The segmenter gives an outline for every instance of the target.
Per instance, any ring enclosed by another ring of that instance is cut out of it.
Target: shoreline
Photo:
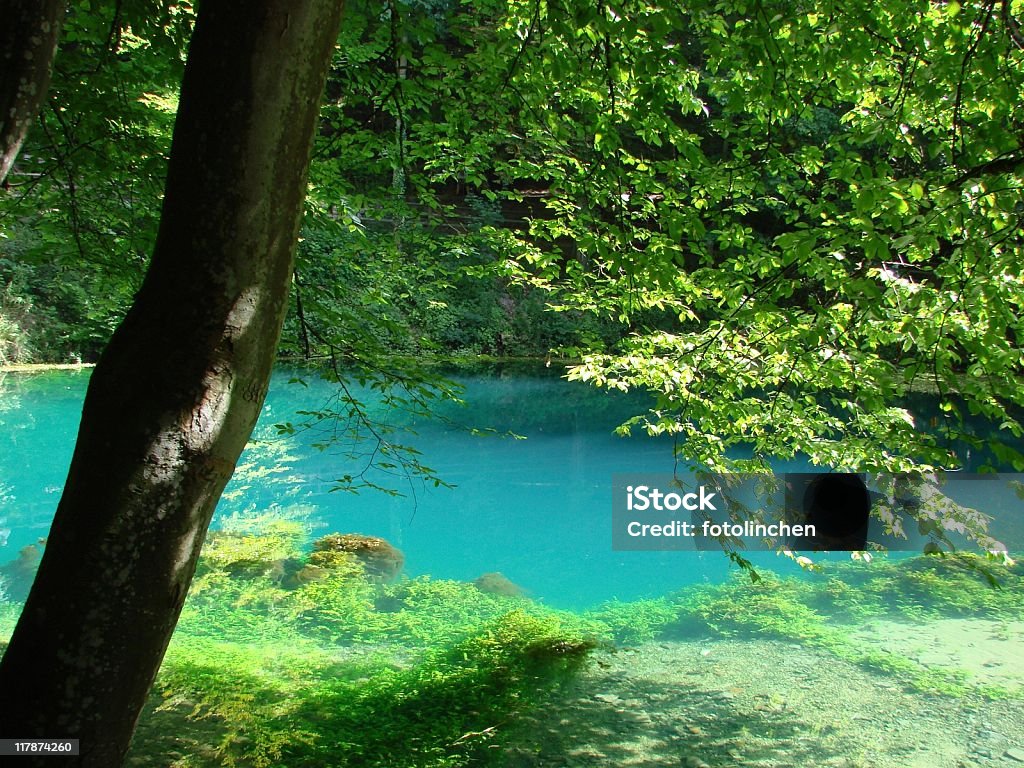
[[[54,370],[75,370],[90,369],[95,367],[95,363],[23,363],[21,364],[12,364],[0,365],[0,373],[19,372],[38,372]]]

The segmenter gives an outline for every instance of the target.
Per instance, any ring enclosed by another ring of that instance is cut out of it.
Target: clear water
[[[442,423],[377,411],[401,430],[451,488],[426,487],[398,476],[391,484],[406,496],[336,492],[336,478],[362,470],[343,442],[316,449],[335,428],[326,424],[281,440],[272,426],[330,401],[332,386],[308,377],[306,386],[289,384],[290,373],[276,375],[262,419],[216,518],[272,507],[302,514],[317,536],[334,531],[383,536],[405,552],[407,575],[466,581],[498,570],[546,606],[572,609],[574,620],[605,622],[617,644],[593,650],[591,663],[559,687],[485,700],[458,666],[487,663],[461,652],[453,663],[437,653],[528,602],[495,603],[469,585],[415,579],[377,586],[350,603],[342,591],[326,595],[312,622],[243,598],[269,588],[233,578],[188,605],[144,716],[128,764],[141,768],[251,764],[261,742],[276,743],[286,757],[257,764],[276,766],[434,766],[492,764],[500,768],[612,766],[907,768],[1003,768],[1024,763],[1024,568],[1002,571],[1008,588],[991,591],[977,573],[934,558],[891,559],[806,574],[772,553],[752,553],[767,582],[752,586],[717,552],[615,552],[610,545],[612,474],[673,471],[671,441],[613,435],[613,428],[646,405],[642,398],[608,395],[540,370],[530,375],[464,376],[466,407],[444,406]],[[89,372],[0,375],[0,565],[46,535],[68,467]],[[1013,496],[997,500],[1008,533],[1021,528],[1021,504]],[[453,727],[419,743],[423,720],[448,716]],[[0,640],[13,626],[12,605],[0,602]],[[521,436],[473,436],[468,426]],[[447,680],[424,698],[417,689],[437,679]],[[272,680],[265,702],[251,687]],[[302,588],[272,599],[301,600]],[[368,762],[348,762],[346,755],[372,755]],[[807,470],[792,462],[778,471]]]
[[[421,460],[455,488],[436,487],[411,479],[371,471],[368,478],[396,489],[402,497],[365,489],[358,494],[338,492],[337,478],[363,470],[365,463],[345,455],[354,446],[343,440],[322,450],[311,447],[327,438],[334,426],[328,423],[288,438],[277,438],[274,423],[303,421],[295,412],[322,408],[336,391],[329,383],[306,377],[306,386],[290,383],[291,373],[276,374],[256,433],[257,441],[241,463],[285,450],[288,469],[269,484],[258,484],[243,476],[234,478],[217,513],[221,516],[252,507],[303,505],[319,532],[353,532],[385,537],[406,554],[406,573],[469,581],[487,572],[500,572],[535,598],[557,607],[577,608],[609,600],[654,596],[699,581],[724,578],[728,563],[719,553],[614,552],[611,545],[611,476],[623,472],[672,472],[672,441],[613,435],[614,427],[644,407],[643,397],[608,394],[562,380],[555,371],[546,375],[462,376],[464,406],[442,406],[443,420],[406,422],[417,434],[399,437],[422,452]],[[46,535],[69,463],[88,376],[88,371],[5,375],[0,396],[0,488],[4,488],[0,528],[9,529],[6,550],[10,554]],[[472,434],[470,428],[494,431],[484,435]],[[779,562],[772,554],[764,562]]]
[[[310,375],[294,384],[294,371],[276,373],[252,444],[240,462],[284,467],[268,481],[255,481],[243,471],[232,480],[218,509],[218,517],[249,509],[302,507],[317,533],[350,532],[384,537],[406,554],[406,574],[471,581],[485,573],[500,572],[534,598],[555,607],[579,609],[613,599],[626,600],[659,596],[693,583],[724,580],[731,566],[719,552],[622,552],[611,549],[611,491],[613,474],[635,472],[671,473],[674,469],[672,440],[638,435],[626,438],[615,435],[614,428],[646,407],[644,396],[604,392],[562,379],[559,371],[537,367],[528,374],[455,376],[465,388],[462,405],[442,404],[439,420],[416,419],[375,408],[371,392],[352,390],[382,422],[400,428],[394,440],[414,445],[422,454],[421,460],[454,488],[436,487],[402,475],[370,469],[366,478],[401,492],[401,497],[366,489],[357,494],[338,492],[338,478],[365,470],[366,462],[346,454],[367,452],[374,443],[355,445],[344,438],[330,442],[338,427],[331,421],[289,437],[278,437],[274,424],[305,421],[297,412],[323,409],[337,393],[336,386]],[[0,563],[46,535],[68,467],[89,372],[0,373],[0,541]],[[998,524],[1015,536],[1023,521],[1017,498],[1001,499]],[[748,556],[756,564],[789,573],[800,570],[772,553],[754,552]],[[811,467],[794,462],[777,465],[777,471],[810,471]]]

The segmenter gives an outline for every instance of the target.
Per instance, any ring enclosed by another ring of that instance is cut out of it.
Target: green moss
[[[1015,694],[992,686],[971,684],[969,672],[957,668],[926,666],[900,655],[864,646],[851,638],[851,630],[871,617],[920,622],[952,616],[1020,618],[1023,610],[1020,572],[967,556],[938,558],[928,557],[864,564],[826,565],[817,577],[783,578],[764,572],[755,584],[740,575],[723,584],[694,589],[681,596],[676,621],[665,626],[688,631],[709,631],[723,636],[740,637],[768,636],[798,641],[829,652],[838,657],[888,675],[910,687],[926,693],[960,697],[969,693],[998,697]]]
[[[360,570],[357,558],[352,554],[348,552],[334,551],[312,551],[307,560],[308,564],[315,567],[336,570],[340,569],[349,570],[354,566]]]
[[[926,693],[953,696],[975,694],[991,698],[1022,695],[1017,691],[972,683],[970,673],[958,668],[925,666],[901,655],[868,647],[852,638],[852,630],[872,619],[886,619],[912,623],[961,616],[1019,620],[1024,614],[1024,580],[1019,566],[1008,567],[971,555],[901,559],[877,559],[872,563],[823,564],[818,572],[788,579],[763,570],[755,583],[741,573],[722,584],[693,587],[670,597],[626,603],[611,603],[588,613],[588,618],[604,624],[617,643],[633,643],[667,635],[707,634],[739,638],[770,637],[804,643],[861,666],[889,675],[907,686]]]
[[[608,639],[620,644],[635,644],[654,639],[667,627],[676,623],[680,614],[680,607],[678,603],[668,598],[659,598],[627,602],[613,601],[587,612],[585,617],[606,627]]]
[[[160,711],[149,714],[151,729],[159,718],[184,709],[189,718],[217,721],[215,755],[220,764],[271,767],[388,765],[395,768],[468,765],[519,709],[528,706],[531,691],[554,683],[580,663],[595,643],[565,626],[553,615],[542,618],[514,610],[486,624],[457,644],[430,649],[417,663],[404,668],[383,652],[351,660],[306,641],[289,646],[227,643],[176,636],[157,682],[164,701]]]
[[[970,674],[964,670],[947,667],[927,667],[903,656],[879,650],[862,648],[852,644],[839,635],[827,635],[822,637],[819,646],[825,648],[846,661],[886,674],[912,688],[924,693],[957,697],[963,696],[973,691],[986,696],[986,690],[969,683]]]
[[[0,641],[5,648],[12,635],[23,605],[23,604],[0,600]]]
[[[325,643],[338,645],[355,644],[373,645],[385,642],[401,643],[405,648],[422,648],[458,642],[484,624],[512,611],[520,611],[536,617],[556,617],[595,637],[608,633],[603,625],[566,613],[553,611],[524,597],[482,592],[470,583],[420,577],[387,585],[374,584],[350,573],[333,573],[324,579],[303,585],[288,600],[303,631]]]
[[[524,597],[484,593],[473,584],[422,577],[385,585],[370,579],[359,561],[347,554],[320,549],[309,555],[298,550],[304,530],[264,519],[246,531],[235,529],[214,539],[207,549],[157,682],[159,698],[143,720],[140,743],[160,755],[178,748],[161,734],[186,730],[193,734],[188,765],[273,767],[389,765],[397,768],[459,766],[476,762],[518,712],[529,706],[538,687],[552,686],[571,672],[608,631],[606,625],[544,607]],[[290,584],[264,565],[286,557],[294,574],[313,567],[318,577]]]
[[[301,520],[280,516],[272,511],[262,515],[238,516],[228,519],[223,529],[210,532],[204,546],[199,566],[199,572],[220,570],[243,576],[256,576],[272,574],[284,560],[300,557],[302,545],[308,536],[308,528]]]
[[[348,765],[387,765],[392,766],[465,765],[479,758],[487,743],[501,734],[501,729],[515,713],[528,705],[532,690],[557,680],[580,662],[593,645],[590,641],[565,629],[555,617],[540,618],[515,610],[494,621],[456,645],[431,652],[420,663],[408,669],[386,671],[364,682],[344,685],[311,703],[313,709],[306,712],[307,719],[325,723],[322,742],[290,756],[289,766]],[[338,747],[347,754],[340,761]]]
[[[555,685],[574,670],[598,642],[638,643],[665,635],[695,633],[734,637],[772,637],[801,643],[878,672],[915,690],[943,696],[1020,696],[1020,692],[973,684],[964,669],[925,667],[910,658],[859,643],[850,630],[873,618],[926,619],[964,615],[1019,619],[1022,612],[1021,572],[962,558],[924,558],[832,565],[794,579],[763,572],[755,583],[742,572],[723,584],[699,586],[661,599],[610,603],[581,615],[556,611],[520,595],[487,593],[468,583],[423,577],[384,584],[368,579],[364,566],[349,554],[325,549],[304,553],[305,527],[269,516],[246,519],[210,542],[159,679],[160,704],[147,714],[143,727],[155,749],[178,749],[159,735],[186,729],[196,734],[188,766],[248,766],[252,768],[358,766],[437,768],[479,764],[519,714],[537,700],[540,688]],[[0,609],[1,638],[5,613]]]
[[[782,577],[762,569],[756,582],[739,573],[723,584],[695,586],[669,597],[629,602],[611,602],[586,613],[587,618],[605,625],[611,637],[621,643],[638,643],[667,633],[684,634],[711,632],[725,636],[770,636],[794,639],[812,639],[822,634],[822,628],[843,623],[858,624],[875,617],[915,621],[961,616],[1019,619],[1024,613],[1024,577],[1019,566],[1007,567],[973,555],[900,559],[877,559],[872,563],[825,563],[815,572],[796,577]]]
[[[783,637],[803,640],[816,637],[820,632],[825,618],[805,603],[805,585],[794,579],[783,579],[764,572],[756,583],[740,575],[723,584],[710,588],[695,590],[682,601],[680,619],[684,617],[691,628],[698,629],[706,628],[726,636],[751,635]]]
[[[299,633],[294,618],[294,604],[290,594],[266,577],[240,579],[222,571],[212,571],[197,577],[182,612],[176,634],[185,634],[196,637],[231,638],[250,640],[254,642],[289,642]]]
[[[298,627],[306,634],[324,643],[336,645],[358,643],[365,637],[378,637],[386,627],[387,618],[375,609],[375,596],[377,591],[373,585],[353,574],[344,572],[333,572],[322,579],[304,584],[290,596],[289,607]]]

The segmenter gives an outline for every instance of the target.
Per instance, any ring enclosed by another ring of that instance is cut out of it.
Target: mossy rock
[[[37,543],[28,545],[20,549],[16,558],[0,567],[0,580],[3,584],[7,599],[20,602],[26,599],[33,583],[45,545],[45,539],[39,539]]]
[[[323,537],[314,542],[309,559],[310,564],[318,567],[329,566],[339,563],[338,554],[347,554],[355,557],[363,567],[366,575],[369,579],[379,582],[389,582],[395,579],[404,566],[404,556],[402,552],[382,538],[358,534],[339,534],[335,533]]]
[[[249,579],[266,576],[279,582],[284,574],[284,564],[299,555],[298,547],[305,533],[301,525],[290,521],[275,521],[256,533],[229,531],[211,531],[208,535],[201,555],[199,571],[221,570],[235,577]]]
[[[480,591],[487,593],[512,597],[526,596],[526,590],[516,584],[499,572],[489,572],[483,574],[472,582]]]
[[[361,560],[355,553],[348,551],[324,550],[314,550],[308,557],[308,566],[329,570],[337,570],[350,571],[354,568],[362,570]]]

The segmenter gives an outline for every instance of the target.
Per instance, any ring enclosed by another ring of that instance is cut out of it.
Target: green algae
[[[862,643],[853,637],[855,628],[872,619],[889,618],[912,624],[956,616],[1020,619],[1024,614],[1024,575],[1019,564],[1008,566],[970,555],[934,556],[821,565],[815,572],[796,577],[781,577],[763,570],[755,582],[740,572],[722,584],[698,586],[663,598],[632,603],[610,603],[586,614],[589,618],[606,623],[617,642],[631,644],[657,637],[681,637],[705,634],[721,638],[776,638],[816,647],[842,659],[879,672],[923,693],[960,697],[974,693],[987,698],[1024,697],[1024,690],[972,682],[969,671],[955,667],[923,664],[909,657]]]
[[[290,584],[280,576],[282,560],[304,569],[316,553],[302,553],[295,528],[268,517],[247,532],[216,535],[203,559],[141,725],[132,759],[134,765],[166,765],[167,754],[175,749],[165,735],[172,731],[196,733],[196,740],[174,766],[361,766],[459,766],[478,762],[517,714],[531,707],[541,691],[560,684],[607,635],[607,627],[567,612],[555,611],[520,596],[485,593],[472,584],[424,577],[383,584],[367,577],[361,562],[347,556],[316,564],[323,572],[309,581]]]
[[[875,558],[875,562],[825,563],[814,572],[787,578],[762,570],[756,582],[741,571],[725,583],[697,586],[657,599],[609,603],[581,614],[551,609],[520,595],[480,591],[473,583],[423,577],[379,583],[355,557],[314,558],[307,529],[287,509],[235,520],[229,530],[211,536],[131,753],[130,765],[183,768],[344,766],[451,767],[485,764],[524,718],[536,717],[549,692],[567,683],[596,647],[614,649],[659,639],[780,640],[857,665],[913,691],[950,698],[1022,698],[1023,690],[981,681],[955,664],[932,664],[857,637],[877,619],[917,625],[950,617],[983,618],[1008,626],[1024,617],[1024,575],[1019,565],[1007,566],[972,557]],[[0,644],[12,631],[19,605],[0,601]],[[307,579],[286,578],[312,566],[317,570]]]

